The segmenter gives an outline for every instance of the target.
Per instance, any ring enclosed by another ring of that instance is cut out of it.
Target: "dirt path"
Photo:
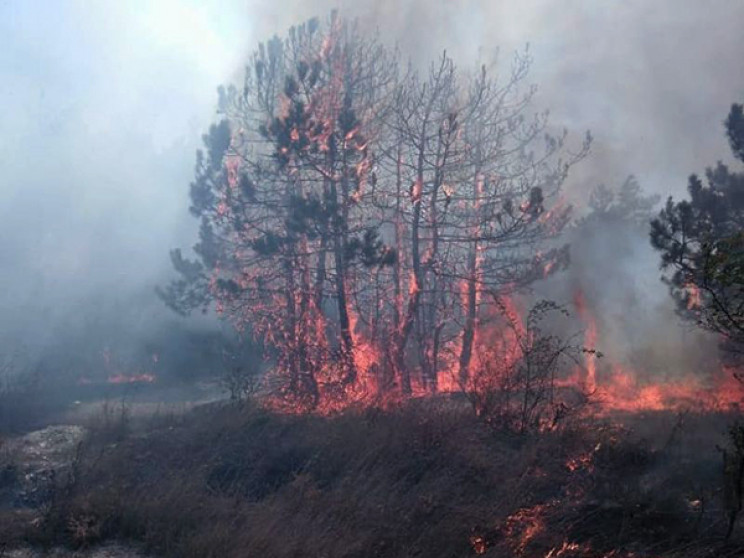
[[[6,440],[0,450],[0,509],[36,512],[50,500],[55,481],[63,479],[73,465],[80,443],[85,439],[86,431],[83,427],[72,425],[55,425],[19,437]],[[77,552],[63,549],[41,550],[28,547],[5,550],[0,543],[0,558],[142,558],[143,555],[131,549],[118,545],[109,545]]]
[[[0,451],[0,467],[2,471],[0,485],[0,507],[6,509],[38,508],[49,500],[54,481],[68,472],[74,460],[78,446],[85,436],[86,430],[79,426],[56,425],[18,437],[7,440]]]

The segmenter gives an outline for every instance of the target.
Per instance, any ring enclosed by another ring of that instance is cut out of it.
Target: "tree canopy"
[[[706,329],[722,335],[728,348],[740,352],[744,344],[744,172],[732,170],[719,161],[716,167],[706,169],[705,181],[696,175],[689,177],[688,189],[689,199],[675,201],[671,196],[656,219],[652,220],[651,243],[661,254],[661,266],[664,272],[664,280],[668,283],[682,314]],[[729,144],[736,159],[744,163],[744,119],[742,105],[734,104],[725,122]]]
[[[528,50],[516,54],[507,72],[489,63],[462,74],[446,52],[423,74],[402,65],[399,53],[334,12],[326,23],[314,19],[259,47],[247,63],[244,85],[219,88],[220,121],[204,137],[205,149],[197,154],[196,176],[191,185],[192,213],[201,220],[200,241],[194,248],[199,261],[189,262],[176,250],[171,257],[181,277],[159,293],[172,308],[182,312],[214,304],[218,312],[262,341],[276,364],[274,375],[278,392],[304,406],[319,407],[332,401],[392,392],[410,394],[414,389],[437,390],[445,372],[454,370],[463,383],[471,376],[479,329],[495,318],[494,300],[562,267],[566,259],[566,247],[546,242],[557,237],[568,222],[571,208],[560,200],[560,189],[571,167],[588,153],[589,134],[575,153],[565,147],[566,132],[551,135],[547,113],[532,112],[535,87],[525,84],[531,62]]]

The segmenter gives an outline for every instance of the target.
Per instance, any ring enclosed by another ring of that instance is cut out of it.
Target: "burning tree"
[[[567,248],[559,246],[539,251],[544,242],[557,236],[568,221],[569,209],[557,196],[570,168],[588,152],[589,135],[577,153],[567,152],[563,135],[549,135],[547,113],[530,115],[535,88],[523,87],[531,61],[528,52],[518,54],[505,81],[496,79],[496,68],[484,65],[474,73],[459,74],[453,60],[445,54],[424,74],[401,68],[399,55],[334,12],[324,25],[314,19],[259,47],[247,66],[244,87],[220,88],[219,109],[224,119],[204,137],[206,151],[197,154],[196,178],[191,186],[192,212],[201,219],[200,242],[194,247],[199,261],[188,261],[176,250],[171,257],[181,278],[159,293],[171,307],[182,312],[212,304],[238,327],[261,339],[275,363],[276,390],[282,401],[312,409],[330,409],[357,399],[461,387],[472,377],[472,355],[489,340],[479,337],[483,325],[498,318],[499,308],[492,301],[560,268],[566,262]]]
[[[679,305],[680,312],[706,329],[722,335],[728,347],[741,353],[744,338],[744,174],[732,171],[720,161],[717,166],[706,170],[707,185],[695,174],[689,178],[688,190],[690,199],[676,202],[670,197],[656,219],[652,221],[651,238],[652,245],[661,252],[661,267],[666,273],[664,277]],[[737,160],[744,162],[744,117],[742,105],[734,104],[725,123],[730,146]]]

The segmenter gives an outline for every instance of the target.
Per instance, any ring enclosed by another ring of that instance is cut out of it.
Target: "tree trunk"
[[[330,186],[331,198],[335,201],[336,211],[333,217],[333,235],[335,278],[335,292],[337,304],[341,357],[344,370],[343,383],[353,383],[356,379],[356,371],[353,356],[353,338],[351,332],[346,280],[347,267],[346,262],[346,246],[347,226],[343,209],[340,215],[338,209],[339,204],[336,184],[332,181]]]
[[[401,390],[405,394],[410,394],[412,390],[411,384],[410,373],[405,364],[405,351],[419,307],[423,285],[423,270],[420,259],[420,242],[421,198],[423,186],[423,174],[422,170],[423,160],[423,151],[420,155],[419,175],[412,188],[413,214],[411,233],[411,254],[413,270],[409,292],[409,299],[406,313],[401,325],[394,350],[393,360],[400,383]]]
[[[478,239],[480,232],[481,213],[480,208],[480,199],[483,193],[483,187],[479,170],[475,174],[475,181],[473,188],[475,214],[472,229],[472,237],[468,253],[467,270],[467,278],[465,308],[465,320],[459,364],[458,377],[461,386],[465,386],[469,378],[474,342],[477,328],[478,284],[479,277]]]
[[[477,246],[473,243],[468,254],[467,273],[467,280],[465,298],[465,321],[463,330],[462,343],[459,361],[458,379],[461,385],[465,386],[469,377],[471,360],[476,328],[477,300],[477,286],[476,282],[477,264]]]

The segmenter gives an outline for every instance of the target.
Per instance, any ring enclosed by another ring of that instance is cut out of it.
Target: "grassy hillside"
[[[70,479],[61,482],[43,520],[28,524],[6,512],[5,524],[16,518],[15,538],[78,547],[113,539],[137,542],[158,557],[464,557],[471,556],[578,557],[741,556],[744,550],[741,539],[723,540],[727,524],[721,491],[720,456],[708,431],[712,416],[691,420],[685,426],[670,415],[646,416],[639,422],[647,436],[594,420],[579,420],[559,431],[516,435],[487,428],[464,407],[449,400],[414,402],[393,411],[364,410],[331,417],[275,415],[255,407],[206,406],[179,417],[159,417],[141,425],[101,422],[81,449]]]

